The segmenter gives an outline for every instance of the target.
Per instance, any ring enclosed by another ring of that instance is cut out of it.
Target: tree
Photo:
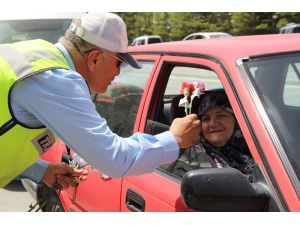
[[[273,14],[276,15],[276,28],[278,29],[288,24],[289,23],[300,23],[300,13],[292,12],[294,13],[284,12],[278,12]]]
[[[232,13],[231,15],[231,19],[232,33],[236,35],[244,35],[255,34],[259,34],[268,27],[265,21],[261,21],[259,13],[247,12],[245,13]]]
[[[161,35],[164,41],[171,41],[182,40],[186,35],[197,32],[217,32],[215,31],[226,32],[235,35],[244,35],[261,34],[278,33],[279,28],[291,22],[300,23],[300,13],[294,12],[293,13],[285,12],[217,12],[152,12],[139,13],[135,12],[125,12],[121,13],[118,13],[124,20],[127,25],[128,35],[130,43],[136,36],[146,35]]]

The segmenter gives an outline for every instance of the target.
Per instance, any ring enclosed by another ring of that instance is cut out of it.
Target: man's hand
[[[64,163],[50,163],[42,180],[47,186],[52,187],[57,183],[64,189],[68,188],[72,183],[73,177],[75,176],[79,177],[79,181],[87,180],[86,179],[87,171],[85,170],[75,170],[68,165]]]
[[[180,148],[186,148],[198,143],[200,139],[200,122],[196,114],[192,114],[182,118],[178,118],[174,119],[172,123],[170,128],[170,132],[172,132],[176,139],[177,143]]]

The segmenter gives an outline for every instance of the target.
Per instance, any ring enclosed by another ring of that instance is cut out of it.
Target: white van
[[[163,41],[161,37],[157,35],[153,35],[149,36],[147,35],[143,35],[145,36],[142,36],[135,38],[133,42],[132,41],[131,46],[133,46],[149,44],[159,43],[163,42]]]

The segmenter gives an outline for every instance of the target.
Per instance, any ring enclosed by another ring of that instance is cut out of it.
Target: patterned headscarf
[[[198,110],[198,115],[201,119],[203,115],[209,108],[210,108],[217,105],[218,106],[222,107],[228,111],[233,114],[233,111],[226,94],[225,95],[224,89],[215,89],[217,90],[206,91],[205,94],[201,95],[200,98],[200,104]]]
[[[242,172],[248,176],[249,181],[252,181],[252,175],[253,167],[255,163],[251,156],[250,152],[244,138],[240,128],[235,118],[235,125],[233,133],[230,139],[224,146],[220,147],[216,147],[209,143],[203,136],[200,141],[207,154],[212,158],[216,165],[216,167],[232,167],[238,169]],[[208,91],[200,97],[199,102],[198,115],[201,120],[204,113],[213,106],[220,106],[233,114],[232,108],[225,92],[222,88],[221,89]]]

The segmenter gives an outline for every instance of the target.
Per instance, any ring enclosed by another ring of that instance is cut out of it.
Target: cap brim
[[[131,66],[138,69],[142,68],[142,65],[137,62],[132,56],[131,54],[127,53],[118,53],[119,57],[125,62]]]

